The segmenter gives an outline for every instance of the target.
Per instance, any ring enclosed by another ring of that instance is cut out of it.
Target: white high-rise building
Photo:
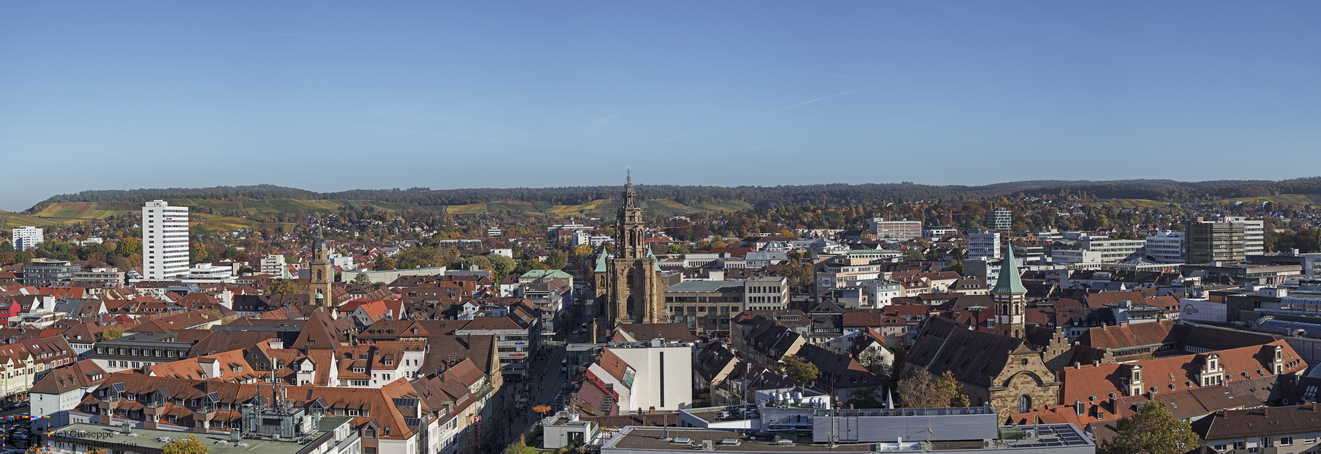
[[[23,226],[12,230],[13,245],[15,250],[22,251],[33,249],[44,240],[43,229],[32,226]]]
[[[154,200],[144,205],[142,213],[142,221],[143,275],[146,280],[170,280],[189,273],[189,233],[188,229],[189,211],[188,207],[172,207],[162,200]]]

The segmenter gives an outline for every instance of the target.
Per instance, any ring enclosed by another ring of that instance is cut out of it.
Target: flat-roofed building
[[[698,333],[713,331],[729,332],[732,318],[744,310],[745,286],[744,281],[688,281],[667,287],[664,291],[664,303],[670,322],[685,324],[691,330]]]
[[[876,239],[904,241],[921,238],[923,234],[922,224],[920,221],[900,220],[890,220],[888,221],[880,217],[869,219],[869,230],[876,235]]]

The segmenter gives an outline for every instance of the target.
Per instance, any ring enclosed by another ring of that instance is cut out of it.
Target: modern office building
[[[1156,236],[1145,237],[1145,253],[1147,257],[1156,262],[1163,263],[1184,263],[1184,252],[1185,234],[1182,232],[1165,231],[1158,232]]]
[[[1107,238],[1094,238],[1085,236],[1079,239],[1075,248],[1065,249],[1057,249],[1052,252],[1052,262],[1056,264],[1068,265],[1085,264],[1112,264],[1142,257],[1143,252],[1146,242],[1142,240],[1115,240]]]
[[[969,230],[967,234],[968,240],[968,251],[965,258],[981,258],[991,260],[998,260],[1001,256],[1000,233],[978,230]]]
[[[163,200],[154,200],[146,204],[142,210],[142,236],[143,275],[146,280],[170,280],[189,273],[189,209],[185,207],[173,207]]]
[[[1219,222],[1234,223],[1243,224],[1244,235],[1243,242],[1245,255],[1260,255],[1265,252],[1264,243],[1264,221],[1260,220],[1250,220],[1244,217],[1238,216],[1222,216],[1215,219]]]
[[[1187,263],[1202,264],[1219,262],[1226,263],[1240,263],[1244,261],[1246,256],[1244,232],[1246,224],[1242,222],[1215,222],[1204,221],[1190,223],[1188,233],[1188,246]]]
[[[32,226],[23,226],[12,230],[12,236],[14,249],[20,251],[25,251],[35,249],[37,245],[44,241],[43,230],[40,228]]]
[[[924,235],[921,221],[895,220],[886,221],[884,218],[879,217],[869,220],[869,230],[876,234],[877,240],[889,240],[904,241],[920,238]]]

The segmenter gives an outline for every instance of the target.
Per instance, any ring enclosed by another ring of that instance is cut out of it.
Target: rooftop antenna
[[[630,169],[626,167],[626,182],[631,185],[631,169]]]

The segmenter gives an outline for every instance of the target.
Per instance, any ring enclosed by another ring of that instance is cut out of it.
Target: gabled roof
[[[1061,394],[1063,402],[1086,401],[1093,396],[1104,399],[1112,393],[1121,396],[1129,394],[1127,380],[1134,366],[1141,366],[1144,392],[1155,386],[1158,393],[1202,387],[1199,375],[1210,354],[1218,354],[1219,366],[1223,369],[1226,382],[1234,382],[1275,375],[1272,362],[1276,345],[1281,347],[1284,366],[1282,374],[1289,374],[1305,370],[1307,365],[1285,341],[1279,340],[1264,345],[1222,350],[1202,354],[1174,356],[1122,364],[1080,365],[1075,367],[1067,367],[1059,374],[1063,383]]]
[[[905,363],[926,369],[936,376],[949,370],[958,381],[986,388],[993,387],[991,380],[999,374],[1007,364],[1011,353],[1025,347],[1022,339],[974,330],[943,317],[933,317],[927,321],[912,348],[905,358]]]

